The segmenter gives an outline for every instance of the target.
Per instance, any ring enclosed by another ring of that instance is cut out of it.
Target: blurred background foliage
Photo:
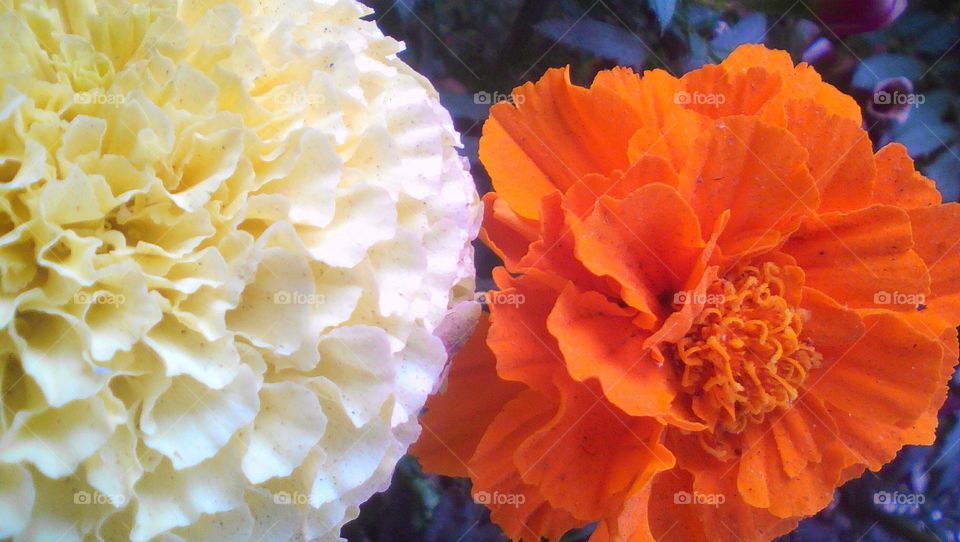
[[[936,181],[946,201],[960,200],[960,1],[765,0],[722,1],[637,0],[367,0],[384,32],[407,43],[402,58],[433,82],[463,135],[464,148],[481,193],[490,190],[489,180],[477,159],[479,134],[491,104],[506,98],[514,87],[539,77],[550,67],[569,65],[574,82],[588,85],[597,71],[619,65],[641,70],[662,68],[678,76],[703,64],[719,62],[740,43],[759,42],[788,51],[795,60],[813,64],[826,80],[857,99],[864,111],[864,123],[877,147],[894,140],[905,144],[922,172]],[[934,446],[909,448],[878,474],[869,473],[838,490],[832,505],[782,540],[799,541],[899,541],[960,542],[960,377],[955,376]],[[410,456],[399,464],[390,489],[373,497],[342,533],[351,542],[460,542],[505,540],[483,507],[473,502],[468,480],[425,475]],[[490,289],[490,269],[500,262],[478,245],[478,289]],[[925,502],[908,505],[875,502],[876,492],[922,494]],[[591,529],[568,534],[564,542],[587,540]],[[901,104],[882,96],[906,96]]]

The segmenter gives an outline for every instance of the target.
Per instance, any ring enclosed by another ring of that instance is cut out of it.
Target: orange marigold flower
[[[414,450],[429,470],[472,478],[475,495],[492,509],[492,517],[512,539],[558,539],[567,529],[599,522],[591,541],[766,541],[793,529],[801,518],[825,508],[837,487],[868,469],[878,470],[906,444],[931,444],[958,350],[956,327],[960,322],[960,204],[943,204],[933,183],[918,173],[903,147],[892,143],[874,154],[856,103],[784,53],[749,44],[736,50],[721,65],[705,66],[678,79],[658,69],[639,76],[626,68],[601,72],[588,89],[570,84],[567,69],[550,70],[539,82],[516,89],[513,102],[493,106],[479,152],[496,189],[487,195],[483,239],[506,263],[493,274],[499,290],[489,294],[490,315],[451,366],[446,390],[432,398],[423,417],[424,433]]]

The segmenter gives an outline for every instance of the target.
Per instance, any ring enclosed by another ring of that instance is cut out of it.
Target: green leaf
[[[747,43],[761,43],[766,33],[766,17],[759,13],[753,13],[743,17],[734,25],[727,28],[719,33],[710,43],[717,58],[721,59],[726,57],[740,45]]]
[[[650,0],[650,5],[657,17],[661,29],[661,33],[669,27],[675,12],[676,6],[676,0]]]
[[[932,154],[947,145],[951,144],[957,136],[955,126],[944,121],[944,117],[948,115],[952,102],[956,97],[943,89],[925,94],[915,94],[919,100],[912,108],[906,120],[902,123],[896,125],[882,138],[883,143],[894,141],[904,144],[907,148],[910,155],[916,159]]]
[[[960,147],[956,147],[946,149],[929,165],[925,169],[924,174],[934,180],[942,194],[945,201],[956,201],[960,200]],[[960,371],[956,374],[960,375]]]
[[[620,27],[592,19],[583,19],[578,21],[565,19],[550,19],[535,25],[536,30],[548,37],[568,47],[614,61],[620,65],[642,69],[649,54],[648,50],[638,36]]]
[[[945,53],[956,41],[960,33],[960,27],[956,22],[930,11],[907,11],[894,25],[892,30],[917,51],[936,57]]]
[[[884,80],[897,77],[904,77],[912,81],[918,80],[924,71],[924,66],[920,61],[913,57],[906,55],[884,53],[872,56],[864,60],[858,67],[854,75],[852,83],[855,87],[866,89],[873,89],[876,84]]]

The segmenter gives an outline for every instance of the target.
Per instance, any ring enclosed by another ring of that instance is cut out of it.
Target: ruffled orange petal
[[[689,160],[681,175],[681,192],[688,195],[702,227],[710,229],[724,212],[730,211],[730,220],[718,242],[726,256],[769,250],[787,233],[795,229],[803,214],[817,208],[819,200],[813,180],[804,165],[807,153],[787,131],[761,123],[756,118],[737,116],[715,121],[706,133],[701,157]],[[710,231],[704,231],[704,236],[708,238]]]
[[[812,100],[795,100],[787,103],[785,109],[788,129],[808,152],[807,167],[814,179],[820,194],[820,212],[855,209],[867,206],[871,198],[876,171],[871,142],[867,133],[857,122],[830,114],[824,106]]]
[[[953,327],[960,325],[960,204],[955,203],[917,208],[909,211],[915,243],[915,250],[927,265],[931,279],[930,294],[924,302],[927,311],[944,322],[946,326]]]
[[[485,342],[490,325],[488,316],[483,314],[474,333],[451,362],[445,388],[440,392],[429,397],[420,420],[423,429],[419,439],[410,450],[427,470],[447,476],[470,476],[468,463],[487,427],[508,402],[524,389],[522,385],[502,380],[496,372],[496,360]],[[475,393],[477,389],[482,389],[484,393]]]
[[[646,184],[659,183],[675,187],[678,183],[678,175],[666,159],[658,156],[649,155],[640,157],[628,167],[626,171],[614,171],[611,177],[597,174],[592,174],[584,177],[567,192],[567,196],[580,185],[580,191],[591,196],[587,201],[594,202],[602,196],[608,196],[618,199],[622,199]]]
[[[830,502],[844,465],[838,449],[835,424],[818,400],[812,397],[803,397],[787,409],[766,420],[763,424],[749,426],[744,433],[743,454],[740,460],[737,479],[738,490],[748,504],[767,509],[775,516],[785,518],[815,514]]]
[[[548,328],[557,341],[571,376],[582,383],[594,378],[600,383],[605,399],[632,416],[655,416],[667,413],[678,389],[676,376],[670,366],[656,362],[642,346],[649,334],[632,324],[637,310],[622,307],[611,302],[605,296],[589,291],[580,291],[571,284],[563,291],[547,322]]]
[[[754,507],[748,504],[736,485],[736,468],[733,472],[723,477],[709,476],[698,476],[694,482],[694,491],[700,494],[711,495],[724,495],[725,499],[724,503],[718,506],[700,505],[700,518],[705,532],[710,533],[708,540],[712,542],[767,542],[791,531],[797,527],[800,518],[796,516],[784,518],[777,517],[767,509]]]
[[[859,339],[846,346],[818,345],[817,349],[825,356],[822,366],[812,371],[804,385],[804,389],[838,410],[855,417],[906,427],[915,422],[927,409],[930,399],[939,387],[942,352],[940,342],[917,331],[895,313],[884,312],[863,315],[865,331]]]
[[[938,205],[941,201],[941,196],[933,181],[925,177],[915,170],[913,161],[909,156],[905,147],[898,143],[892,143],[885,146],[876,153],[875,158],[877,173],[872,199],[874,203],[889,204],[908,209]]]
[[[523,217],[513,211],[504,199],[494,192],[489,192],[483,196],[484,217],[480,233],[481,240],[496,254],[503,260],[508,269],[518,269],[519,262],[528,252],[531,243],[537,239],[537,222]]]
[[[667,436],[668,447],[676,454],[679,468],[691,472],[693,480],[686,496],[693,504],[684,505],[694,511],[709,541],[736,542],[742,541],[757,542],[766,542],[795,528],[799,518],[781,518],[774,515],[766,508],[752,506],[738,487],[740,473],[738,460],[720,461],[704,452],[695,434],[684,435],[676,431],[670,431]],[[747,451],[746,444],[734,438],[733,445],[743,453]],[[669,503],[651,502],[651,516],[655,508],[666,507],[670,509]],[[684,540],[666,535],[665,540]],[[658,532],[654,527],[653,532],[657,536]],[[667,478],[665,474],[657,478]]]
[[[893,424],[880,420],[876,420],[861,413],[852,414],[828,405],[837,423],[837,430],[848,458],[847,462],[851,465],[847,470],[854,469],[854,473],[841,479],[841,483],[846,480],[861,475],[855,470],[858,465],[877,471],[894,458],[902,447],[908,445],[928,445],[934,442],[939,419],[938,413],[946,399],[950,382],[957,362],[958,350],[957,330],[952,328],[945,331],[939,339],[942,355],[939,365],[939,375],[936,392],[929,396],[929,404],[921,415],[909,425]]]
[[[575,517],[588,521],[607,515],[617,509],[625,493],[637,479],[648,479],[657,472],[674,467],[673,455],[659,442],[663,426],[651,418],[631,417],[606,404],[600,391],[569,380],[565,383],[558,382],[561,393],[561,405],[558,413],[547,425],[528,438],[517,451],[514,458],[525,482],[536,485],[551,504],[569,511]]]
[[[875,307],[897,310],[916,310],[916,304],[909,302],[929,293],[929,274],[923,260],[913,250],[913,236],[909,218],[905,211],[895,207],[878,205],[848,213],[831,213],[809,218],[784,246],[783,251],[794,256],[806,274],[807,284],[854,308]]]
[[[958,332],[954,327],[943,331],[939,338],[942,349],[942,357],[940,367],[939,389],[931,398],[929,406],[922,416],[904,432],[903,438],[906,444],[919,445],[928,445],[934,442],[939,421],[939,411],[947,399],[950,382],[957,366],[958,356],[960,352],[960,342],[958,342]]]
[[[891,461],[905,444],[903,437],[904,430],[899,427],[867,418],[850,416],[834,406],[826,406],[835,419],[838,427],[838,434],[849,453],[848,463],[855,465],[863,465],[874,471],[879,471],[887,462]]]
[[[701,155],[698,150],[701,145],[704,130],[710,123],[709,119],[694,112],[678,108],[669,124],[665,126],[648,125],[642,126],[633,133],[628,144],[628,155],[632,167],[651,167],[643,164],[646,160],[653,159],[665,161],[674,172],[680,172],[691,159],[698,159]]]
[[[630,68],[617,67],[611,70],[599,72],[590,88],[595,89],[602,89],[616,95],[633,110],[633,114],[640,119],[643,125],[663,128],[675,122],[678,109],[675,95],[684,88],[681,81],[663,70],[658,69],[645,72],[642,78]]]
[[[684,504],[678,496],[692,493],[692,478],[689,473],[680,469],[673,469],[656,474],[649,484],[635,485],[628,495],[619,511],[600,522],[589,542],[705,542],[709,539],[703,529],[698,513],[698,505]]]
[[[648,503],[650,490],[649,486],[644,486],[625,500],[622,512],[613,517],[608,518],[598,523],[590,537],[588,542],[645,542],[655,540],[650,532],[645,510]]]
[[[823,81],[820,75],[809,65],[802,63],[795,67],[795,76],[786,79],[780,99],[785,103],[791,100],[812,99],[825,107],[830,114],[847,119],[858,125],[863,124],[862,115],[859,105],[852,97],[842,92],[835,87]],[[761,114],[765,118],[776,116],[777,100],[772,100]]]
[[[580,287],[614,295],[618,288],[610,279],[598,276],[590,272],[575,256],[574,239],[568,224],[568,214],[564,207],[565,199],[557,191],[543,198],[541,205],[541,227],[539,239],[530,245],[527,254],[519,263],[519,268],[524,269],[536,268],[544,271],[546,275],[553,279],[557,288],[561,290],[569,279]]]
[[[529,156],[526,148],[537,145],[542,147],[534,133],[528,128],[516,121],[512,122],[512,133],[492,114],[499,112],[509,120],[517,114],[510,104],[501,103],[491,107],[491,117],[484,123],[479,148],[479,156],[493,182],[495,190],[516,213],[525,218],[535,220],[539,218],[539,203],[541,198],[556,189],[552,179],[540,168],[544,167]]]
[[[624,199],[601,198],[591,214],[573,228],[578,259],[595,275],[607,275],[617,280],[621,286],[621,296],[626,303],[640,311],[638,322],[645,326],[652,325],[663,311],[660,297],[666,294],[672,298],[674,292],[683,288],[705,245],[699,234],[700,226],[690,207],[672,187],[652,183],[643,187]]]
[[[759,67],[781,76],[791,76],[795,70],[795,66],[790,54],[783,50],[771,49],[759,44],[745,44],[739,46],[726,57],[720,64],[726,71],[732,74],[738,74]]]
[[[757,44],[745,44],[733,51],[720,65],[729,73],[734,74],[744,72],[753,68],[760,67],[781,77],[782,85],[780,93],[766,103],[760,113],[764,120],[781,126],[785,125],[783,106],[789,101],[799,99],[812,99],[825,106],[830,114],[851,120],[859,126],[862,122],[861,111],[856,101],[824,81],[813,68],[804,63],[795,66],[789,54],[780,50],[772,50]]]
[[[521,472],[514,461],[514,453],[529,436],[548,424],[557,412],[558,404],[553,397],[539,394],[531,390],[523,392],[504,406],[502,411],[489,426],[470,461],[474,499],[484,503],[491,511],[491,519],[499,525],[507,536],[516,540],[538,541],[543,537],[557,541],[566,531],[580,526],[584,523],[548,503],[536,486],[523,483]]]
[[[734,115],[754,115],[770,100],[781,91],[781,78],[762,67],[753,67],[731,74],[721,65],[709,65],[688,73],[682,79],[685,85],[685,93],[678,96],[686,107],[710,118],[718,118]]]
[[[553,282],[543,273],[533,269],[522,277],[514,278],[502,268],[495,268],[492,276],[500,291],[489,296],[488,303],[491,314],[491,325],[487,338],[487,344],[496,356],[497,370],[500,376],[506,380],[522,382],[535,389],[550,389],[553,375],[558,371],[565,372],[561,355],[556,341],[546,328],[546,321],[555,304],[560,292],[552,286]]]
[[[809,316],[804,322],[802,338],[810,340],[815,348],[819,349],[823,348],[840,349],[852,344],[861,339],[865,329],[863,321],[857,312],[842,305],[833,298],[814,288],[807,286],[803,288],[801,307]]]
[[[706,119],[692,111],[682,108],[678,103],[678,98],[684,90],[684,83],[663,70],[646,71],[642,79],[631,70],[624,67],[598,73],[591,89],[602,89],[616,95],[633,110],[634,114],[641,124],[635,127],[629,139],[628,152],[630,165],[635,164],[646,157],[653,156],[666,160],[678,172],[696,147]]]
[[[641,123],[632,108],[614,93],[601,89],[588,89],[570,84],[568,69],[551,69],[535,84],[527,83],[513,92],[514,104],[500,103],[491,108],[491,116],[485,125],[480,147],[480,157],[490,174],[494,187],[520,215],[535,219],[538,211],[536,202],[554,188],[564,191],[585,175],[592,173],[608,174],[615,169],[627,169],[626,142]]]
[[[929,403],[915,421],[905,425],[901,422],[871,418],[868,406],[858,412],[850,413],[828,402],[825,406],[837,424],[837,434],[848,464],[864,464],[876,471],[893,458],[903,445],[930,443],[937,423],[936,413],[946,397],[947,382],[957,357],[949,352],[950,337],[946,337],[940,341],[943,353],[939,363],[932,359],[923,360],[927,365],[939,365],[939,376],[932,385],[939,390],[927,399]],[[856,311],[843,306],[822,292],[808,287],[804,291],[803,308],[811,314],[804,328],[804,338],[810,340],[819,351],[845,359],[849,355],[859,356],[862,363],[870,363],[868,355],[859,350],[849,351],[871,338],[867,335],[868,326],[877,326],[877,319],[867,324]],[[808,381],[815,387],[817,382],[830,376],[824,368],[818,373],[812,373]],[[905,329],[906,319],[902,318],[886,325]],[[913,327],[908,339],[919,333],[930,337],[927,330]],[[854,366],[846,377],[853,380],[858,369]],[[886,353],[886,357],[876,359],[899,359],[896,353]],[[905,386],[900,393],[915,393],[922,396],[923,391],[909,392]],[[952,338],[955,345],[956,333],[951,327]],[[928,343],[926,349],[932,354],[933,349]],[[879,333],[884,330],[871,329],[871,333]],[[931,369],[928,374],[931,378],[935,371]],[[919,408],[918,402],[913,408]]]
[[[771,421],[765,424],[764,431],[769,430],[775,444],[782,468],[782,473],[791,478],[796,478],[802,475],[807,467],[821,462],[824,457],[821,446],[835,439],[833,421],[815,399],[807,397],[798,402]],[[741,463],[741,470],[745,467]]]

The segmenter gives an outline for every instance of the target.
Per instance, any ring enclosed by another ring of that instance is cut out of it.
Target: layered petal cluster
[[[930,444],[957,355],[957,327],[960,315],[960,204],[943,204],[933,183],[918,173],[903,147],[894,143],[874,153],[856,103],[784,53],[751,44],[737,49],[720,65],[709,65],[678,78],[658,69],[639,75],[621,68],[600,73],[588,89],[570,83],[567,70],[551,70],[538,82],[515,89],[514,103],[494,106],[479,149],[496,191],[486,195],[482,238],[505,262],[493,275],[499,290],[488,294],[490,318],[453,363],[446,392],[428,400],[424,433],[414,449],[429,470],[471,478],[477,500],[490,506],[493,518],[513,540],[558,539],[568,529],[599,522],[591,541],[767,541],[828,505],[836,487],[868,470],[878,470],[906,444]]]
[[[360,3],[350,0],[87,0],[79,1],[13,0],[0,10],[0,540],[334,540],[361,502],[387,485],[395,463],[419,432],[416,417],[448,358],[442,330],[460,330],[455,319],[470,316],[474,285],[471,242],[479,229],[480,203],[457,147],[460,141],[432,86],[397,58],[401,44],[383,36]]]

